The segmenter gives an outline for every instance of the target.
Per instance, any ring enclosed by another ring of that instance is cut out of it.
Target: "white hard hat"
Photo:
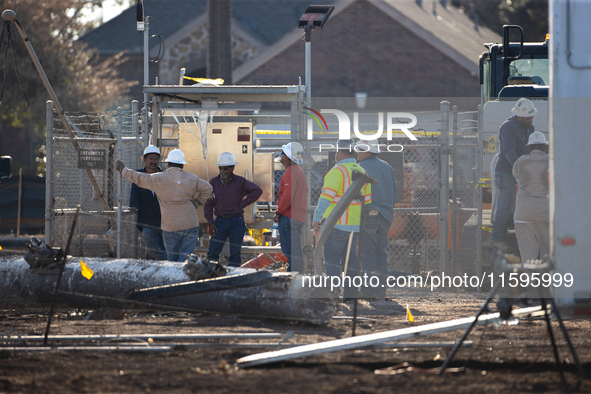
[[[303,164],[303,157],[304,151],[303,147],[300,143],[296,142],[291,142],[282,146],[282,150],[289,159],[298,164]]]
[[[520,98],[516,103],[514,107],[511,111],[514,115],[521,117],[527,117],[525,118],[533,117],[537,114],[538,110],[536,109],[531,101],[525,98]]]
[[[161,154],[159,150],[156,146],[152,145],[150,145],[146,147],[143,153],[144,156],[148,154],[154,153],[159,155]]]
[[[529,137],[528,141],[527,146],[531,145],[544,144],[548,144],[544,135],[544,134],[538,131],[534,131]]]
[[[167,159],[163,161],[167,162],[179,164],[187,164],[185,160],[185,156],[183,152],[179,149],[173,149],[168,155]]]
[[[219,166],[233,166],[238,164],[238,162],[236,162],[235,157],[229,152],[223,152],[219,157],[216,165]]]
[[[379,148],[379,144],[377,140],[371,141],[365,140],[361,140],[356,143],[356,149],[358,153],[367,152],[371,153],[376,154],[380,153]]]

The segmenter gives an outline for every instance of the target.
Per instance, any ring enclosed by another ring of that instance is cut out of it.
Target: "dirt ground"
[[[391,344],[330,353],[245,369],[235,366],[236,360],[249,355],[299,345],[350,337],[352,333],[352,304],[339,304],[338,318],[333,319],[325,326],[223,315],[137,310],[126,310],[124,319],[89,320],[89,310],[58,310],[52,322],[50,335],[132,334],[137,335],[219,333],[236,334],[233,338],[201,340],[155,340],[137,339],[125,342],[147,349],[161,345],[173,346],[169,351],[126,351],[124,341],[51,341],[52,346],[97,346],[91,350],[13,351],[6,348],[17,346],[39,349],[40,343],[8,342],[4,337],[12,335],[44,335],[48,309],[0,309],[0,381],[0,393],[157,393],[233,393],[237,392],[276,393],[336,392],[369,393],[395,392],[416,393],[579,392],[591,392],[591,324],[589,320],[570,320],[565,323],[587,377],[579,378],[571,355],[556,321],[552,323],[562,366],[556,365],[544,319],[522,319],[515,325],[496,324],[475,328],[467,339],[471,344],[459,350],[450,366],[460,371],[437,376],[431,370],[440,366],[450,350],[450,346],[418,347]],[[356,336],[472,316],[477,312],[486,295],[472,292],[434,292],[412,289],[390,289],[386,301],[359,301]],[[464,331],[454,331],[408,340],[403,342],[455,342]],[[280,333],[282,338],[253,339],[237,337],[243,333]],[[405,319],[407,303],[415,319],[412,324]],[[121,345],[119,350],[103,351],[100,347]],[[20,251],[3,249],[0,256]],[[377,374],[375,370],[390,371],[390,374]]]

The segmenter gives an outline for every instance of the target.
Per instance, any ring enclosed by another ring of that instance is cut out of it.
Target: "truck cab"
[[[548,38],[543,42],[523,42],[523,29],[516,25],[504,25],[503,30],[503,44],[486,44],[487,51],[482,54],[479,61],[480,79],[480,97],[482,106],[489,101],[506,98],[519,98],[523,97],[534,98],[548,97],[549,74],[548,45]],[[520,36],[519,42],[510,42],[509,39],[512,31],[517,31]]]

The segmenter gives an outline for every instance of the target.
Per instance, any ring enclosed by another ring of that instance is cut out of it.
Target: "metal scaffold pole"
[[[52,245],[52,237],[53,203],[52,192],[53,194],[53,175],[52,177],[53,164],[53,102],[49,99],[46,103],[46,178],[45,201],[45,241],[46,245]]]
[[[122,181],[123,181],[121,172],[118,172],[117,177],[118,177],[117,188],[117,201],[118,199],[117,208],[117,259],[121,258],[122,229],[122,206],[123,202],[122,185]],[[122,107],[117,107],[118,121],[118,130],[117,143],[118,149],[117,154],[118,160],[123,160],[122,138],[123,130],[123,118]]]
[[[440,267],[439,265],[440,272],[444,272],[447,268],[449,259],[448,254],[449,249],[448,245],[449,239],[448,229],[449,217],[449,212],[448,208],[449,204],[449,129],[450,103],[446,101],[442,101],[440,106],[441,116],[440,151]]]
[[[477,177],[478,181],[477,192],[477,213],[476,250],[476,274],[479,278],[482,274],[482,223],[483,205],[482,207],[483,190],[482,186],[483,182],[482,178],[483,174],[483,139],[482,128],[483,122],[482,118],[483,114],[482,112],[483,108],[481,104],[478,107],[478,135],[477,158]]]

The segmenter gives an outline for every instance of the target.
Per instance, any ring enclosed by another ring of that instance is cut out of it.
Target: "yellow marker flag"
[[[0,245],[0,250],[2,250],[2,247]]]
[[[82,260],[80,260],[81,272],[82,276],[89,280],[91,279],[94,273]]]
[[[413,317],[409,308],[409,306],[407,303],[407,320],[410,322],[414,322],[414,317]]]

